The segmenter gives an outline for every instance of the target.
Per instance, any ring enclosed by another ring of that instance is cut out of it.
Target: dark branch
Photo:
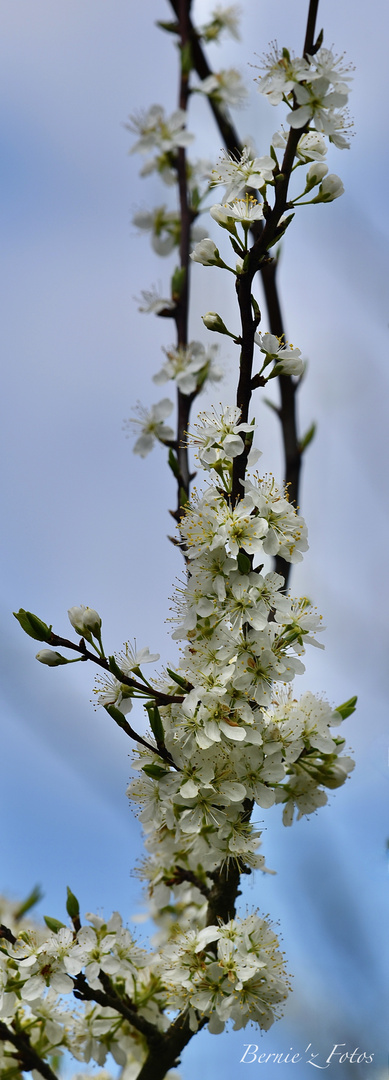
[[[100,970],[99,979],[107,985],[105,990],[91,989],[85,977],[81,972],[74,980],[74,988],[73,992],[75,997],[82,1000],[95,1002],[103,1007],[109,1007],[115,1010],[137,1030],[145,1036],[150,1044],[159,1042],[162,1037],[154,1025],[140,1015],[128,999],[122,999],[115,991],[107,977]]]
[[[31,1045],[28,1035],[24,1032],[15,1032],[0,1020],[0,1041],[9,1042],[15,1047],[17,1059],[20,1067],[23,1071],[30,1072],[35,1069],[46,1080],[58,1080],[58,1076],[53,1071],[47,1063],[42,1059]]]

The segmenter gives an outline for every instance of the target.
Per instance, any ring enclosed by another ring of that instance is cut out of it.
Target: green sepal
[[[19,906],[14,914],[15,921],[21,920],[23,916],[43,898],[43,893],[41,890],[40,886],[36,885],[31,891],[24,901]]]
[[[151,763],[142,767],[142,770],[149,778],[157,780],[161,779],[168,774],[169,770],[167,770],[156,764]]]
[[[72,892],[68,886],[67,889],[67,894],[66,909],[68,914],[72,920],[79,918],[80,910],[79,903],[76,897]]]
[[[345,719],[354,713],[356,709],[357,697],[358,696],[354,696],[344,703],[336,707],[335,711],[341,715],[342,719]]]
[[[176,479],[179,479],[180,475],[180,470],[177,458],[175,454],[171,448],[169,448],[168,459],[168,463],[171,470]]]
[[[174,682],[183,689],[187,690],[188,686],[188,681],[184,678],[179,675],[174,671],[168,667],[166,669],[168,673]]]
[[[65,928],[65,924],[58,920],[54,918],[48,916],[44,916],[44,920],[49,930],[57,934],[61,928]]]
[[[19,611],[13,613],[24,631],[32,638],[39,641],[51,642],[52,630],[52,626],[49,626],[32,613],[24,610],[25,609],[19,609]]]
[[[164,732],[160,713],[158,707],[152,703],[148,703],[145,707],[147,711],[152,731],[158,745],[163,744],[164,740]]]
[[[244,551],[239,551],[237,556],[238,568],[241,574],[245,574],[250,573],[252,566],[251,561],[248,555]]]
[[[301,453],[306,449],[313,439],[315,435],[317,426],[315,422],[313,422],[305,434],[299,442],[299,449]]]

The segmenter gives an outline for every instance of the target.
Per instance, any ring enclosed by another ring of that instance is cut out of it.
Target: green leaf
[[[260,322],[261,318],[261,312],[258,304],[255,297],[251,294],[251,301],[253,309],[255,319],[258,320],[258,324]]]
[[[105,705],[104,707],[107,712],[115,721],[121,728],[125,728],[126,722],[124,714],[118,709],[112,705]]]
[[[315,422],[313,422],[305,434],[300,441],[299,444],[300,454],[306,449],[313,439],[315,435],[317,426]]]
[[[51,636],[52,626],[49,626],[32,613],[19,608],[19,612],[15,612],[13,613],[24,631],[35,640],[49,642],[51,641]]]
[[[166,669],[173,681],[177,683],[177,685],[186,690],[187,690],[188,686],[187,680],[179,675],[174,671],[168,667]]]
[[[188,494],[186,490],[182,487],[180,487],[179,496],[180,506],[183,507],[188,504],[189,500]]]
[[[149,778],[158,780],[162,778],[167,775],[169,771],[156,764],[151,763],[146,765],[142,767],[142,770]]]
[[[263,400],[265,404],[275,412],[278,416],[280,415],[280,411],[279,406],[274,403],[274,402],[267,398],[264,398]]]
[[[176,479],[179,479],[180,475],[180,470],[177,458],[175,454],[170,447],[168,457],[168,463]]]
[[[279,241],[279,240],[284,234],[289,225],[295,216],[294,211],[284,220],[276,231],[274,238],[269,243],[267,246],[268,251],[273,245]]]
[[[40,886],[37,885],[32,889],[30,893],[27,897],[20,905],[14,915],[15,920],[18,921],[33,907],[43,898],[43,893],[41,890]]]
[[[177,20],[176,22],[170,21],[165,21],[157,20],[155,24],[158,27],[168,32],[179,34],[179,24]]]
[[[341,705],[337,706],[335,711],[339,713],[342,717],[342,719],[346,719],[346,718],[354,713],[356,709],[357,696],[353,696],[347,701]]]
[[[123,677],[123,673],[119,667],[114,656],[114,655],[108,657],[109,663],[109,668],[112,674],[117,678],[119,682],[122,682]]]
[[[239,258],[243,258],[245,254],[244,248],[235,240],[233,236],[230,235],[229,238],[234,251]]]
[[[186,267],[176,267],[172,276],[171,283],[171,291],[172,299],[177,302],[181,295],[184,285],[186,277]]]
[[[183,74],[188,75],[193,67],[191,42],[187,41],[183,47],[181,47],[181,69]]]
[[[251,561],[247,554],[243,551],[239,551],[237,556],[238,568],[241,574],[245,574],[250,573],[252,566]]]
[[[49,930],[57,934],[61,928],[65,928],[65,924],[54,918],[48,916],[44,916],[44,920]]]
[[[72,892],[68,886],[67,889],[67,895],[66,908],[67,912],[72,920],[79,917],[80,911],[79,903],[76,897]]]
[[[158,745],[164,742],[164,732],[161,718],[159,710],[157,706],[149,702],[145,707],[148,713],[151,729]]]

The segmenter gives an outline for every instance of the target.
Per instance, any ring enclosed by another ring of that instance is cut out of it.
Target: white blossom
[[[250,187],[254,189],[262,189],[265,183],[272,181],[275,164],[274,160],[268,155],[261,157],[253,157],[250,147],[244,146],[241,154],[237,158],[225,153],[218,163],[217,167],[212,170],[211,177],[212,186],[216,186],[221,184],[226,186],[226,200],[231,200],[237,198],[245,187]]]
[[[170,117],[165,117],[165,111],[161,105],[153,105],[145,112],[130,116],[130,122],[126,125],[129,130],[139,135],[139,139],[131,148],[131,153],[139,152],[147,153],[151,150],[156,149],[165,154],[178,148],[188,146],[192,141],[194,136],[186,130],[186,114],[184,110],[179,109],[173,112]]]
[[[173,311],[175,308],[175,303],[171,299],[162,297],[154,287],[150,290],[141,290],[141,302],[138,308],[139,311],[143,313],[153,313],[158,315],[163,311]]]
[[[139,416],[131,418],[125,422],[125,426],[131,430],[137,430],[139,425],[141,428],[141,434],[136,441],[133,450],[143,458],[152,450],[155,441],[167,442],[174,438],[174,430],[164,424],[164,420],[173,411],[173,404],[170,400],[165,398],[158,403],[152,406],[150,410],[146,410],[143,406],[138,403],[137,410]]]
[[[242,80],[240,73],[235,69],[227,69],[213,73],[202,80],[197,87],[197,90],[213,98],[216,103],[222,107],[240,107],[247,96],[247,90]]]
[[[185,346],[173,347],[165,350],[166,359],[160,371],[153,377],[153,381],[159,385],[171,379],[175,381],[177,386],[181,393],[189,395],[202,387],[206,381],[218,382],[223,376],[223,369],[214,361],[218,350],[218,345],[205,347],[201,342],[193,341]]]

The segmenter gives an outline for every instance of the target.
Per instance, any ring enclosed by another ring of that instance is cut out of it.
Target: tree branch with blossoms
[[[242,99],[244,89],[235,70],[212,72],[202,47],[228,30],[236,36],[236,10],[216,6],[208,23],[196,29],[190,17],[190,0],[171,0],[177,22],[159,24],[178,38],[180,67],[177,109],[168,117],[160,104],[129,120],[137,139],[132,149],[146,156],[141,175],[156,174],[177,196],[177,208],[135,213],[135,225],[151,233],[154,250],[163,256],[179,250],[168,297],[144,291],[141,309],[173,321],[177,335],[153,381],[175,383],[177,431],[165,424],[175,405],[166,397],[148,409],[137,407],[135,452],[144,458],[157,440],[168,450],[168,464],[177,486],[175,543],[184,555],[187,577],[176,587],[173,642],[180,642],[181,656],[161,673],[146,677],[142,669],[160,656],[126,643],[121,653],[105,653],[99,612],[82,605],[68,611],[76,642],[58,634],[36,615],[21,608],[15,615],[25,633],[45,645],[36,658],[50,668],[79,661],[97,664],[96,701],[135,744],[132,765],[135,774],[127,793],[144,828],[146,856],[143,868],[149,911],[159,930],[153,948],[141,948],[117,911],[107,920],[89,912],[82,927],[78,899],[68,888],[66,910],[71,926],[46,916],[44,926],[26,921],[12,905],[2,919],[0,938],[0,1072],[10,1076],[31,1069],[53,1080],[52,1060],[69,1051],[76,1060],[104,1064],[108,1055],[139,1080],[164,1080],[193,1036],[204,1027],[219,1035],[231,1020],[237,1030],[252,1022],[265,1031],[279,1018],[289,992],[289,980],[278,936],[269,918],[256,911],[241,917],[237,909],[242,876],[267,868],[252,813],[281,803],[285,827],[326,804],[327,792],[342,786],[354,766],[338,729],[355,708],[355,696],[335,708],[309,690],[297,697],[292,680],[303,672],[306,647],[320,645],[321,619],[307,599],[287,596],[288,573],[308,548],[306,522],[296,511],[301,455],[313,432],[299,441],[294,400],[304,368],[300,349],[286,343],[276,282],[278,246],[300,205],[330,201],[342,194],[343,184],[325,165],[326,139],[344,149],[349,70],[315,35],[318,0],[310,1],[302,56],[294,58],[286,48],[272,52],[257,83],[272,105],[285,105],[290,133],[281,128],[262,158],[239,142],[227,110]],[[233,274],[241,327],[229,329],[216,311],[203,314],[204,329],[230,339],[239,351],[236,400],[191,418],[193,404],[204,387],[224,376],[216,346],[188,340],[192,263]],[[252,395],[279,378],[287,487],[253,471],[261,454],[254,444],[256,426],[250,412]],[[194,92],[207,98],[226,144],[221,161],[205,165],[190,159],[189,106]],[[210,206],[210,218],[221,230],[220,248],[197,223],[216,187],[225,187],[224,201]],[[253,289],[258,272],[263,278],[270,328],[260,333],[261,315]],[[138,700],[144,706],[149,730],[145,737],[126,719]],[[190,491],[195,468],[202,478],[198,492]],[[302,192],[295,184],[307,165]]]

